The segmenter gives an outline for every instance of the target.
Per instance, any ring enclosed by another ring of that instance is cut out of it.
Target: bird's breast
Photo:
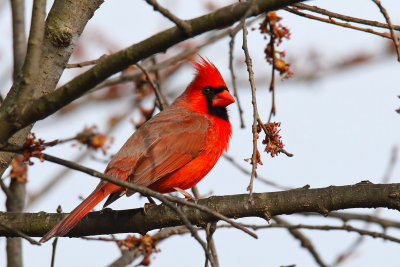
[[[166,176],[149,186],[150,189],[163,193],[167,193],[175,191],[172,187],[178,187],[184,190],[192,187],[198,183],[214,166],[220,157],[224,150],[228,149],[229,142],[231,135],[231,126],[229,122],[219,118],[210,120],[210,125],[207,130],[204,148],[199,155],[183,167],[171,174]]]

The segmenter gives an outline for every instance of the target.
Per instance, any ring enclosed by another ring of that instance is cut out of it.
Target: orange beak
[[[226,90],[223,91],[219,93],[213,98],[212,103],[213,106],[221,106],[225,107],[235,102],[235,101],[231,94]]]

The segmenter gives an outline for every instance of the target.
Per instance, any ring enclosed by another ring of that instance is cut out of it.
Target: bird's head
[[[189,108],[197,112],[214,115],[228,121],[228,116],[226,108],[229,105],[235,102],[226,85],[219,71],[211,62],[201,57],[199,60],[192,63],[196,71],[195,77],[186,89],[185,93]]]

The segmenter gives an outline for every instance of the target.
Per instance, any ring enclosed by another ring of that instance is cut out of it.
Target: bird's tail
[[[69,232],[76,224],[100,202],[111,193],[106,187],[112,184],[106,183],[101,183],[86,199],[65,217],[55,226],[47,233],[40,239],[40,242],[46,242],[51,238],[55,236],[63,236]]]

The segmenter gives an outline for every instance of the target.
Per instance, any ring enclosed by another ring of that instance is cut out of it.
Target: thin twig
[[[266,184],[280,189],[287,190],[293,189],[294,188],[278,184],[265,178],[258,175],[257,174],[256,180],[257,180]],[[236,162],[234,158],[224,153],[222,156],[229,162],[234,166],[244,173],[248,175],[251,175],[251,172],[249,171],[237,162]]]
[[[107,57],[107,55],[103,55],[97,59],[86,61],[78,63],[67,64],[66,66],[67,70],[69,68],[81,68],[83,67],[97,64],[106,57]]]
[[[155,0],[144,0],[150,5],[154,7],[152,8],[156,11],[158,11],[168,19],[177,25],[180,29],[184,31],[184,33],[188,35],[189,36],[193,36],[192,32],[192,28],[190,24],[185,21],[180,19],[174,15],[167,9],[163,7]]]
[[[160,110],[164,110],[167,106],[168,108],[168,103],[156,84],[151,78],[148,72],[141,64],[137,63],[136,65],[145,75],[147,80],[153,88],[155,92],[157,100],[158,100]]]
[[[208,258],[214,267],[214,261],[210,254],[206,244],[199,236],[196,229],[194,229],[194,228],[190,222],[187,217],[182,211],[180,207],[174,204],[170,201],[164,198],[163,203],[169,207],[177,213],[188,230],[189,230],[191,234],[198,242],[202,247],[205,253],[206,260]],[[159,200],[161,200],[160,197]]]
[[[24,233],[18,230],[12,228],[0,222],[0,227],[4,228],[18,236],[23,238],[30,242],[31,244],[40,246],[42,244],[37,241],[33,239]]]
[[[207,250],[210,251],[211,255],[209,255],[213,257],[213,267],[217,267],[219,266],[218,262],[218,258],[216,252],[216,250],[212,236],[212,232],[210,235],[210,231],[207,230],[210,224],[209,222],[206,227],[203,229],[205,229],[207,238],[206,237],[207,245]],[[193,186],[191,189],[195,199],[200,199],[200,194],[198,189],[197,186]],[[205,266],[208,266],[208,257],[206,257],[205,262]],[[213,222],[214,225],[217,223]],[[213,227],[214,231],[216,230]]]
[[[272,64],[271,77],[269,89],[271,93],[271,107],[268,119],[268,123],[270,123],[272,118],[276,113],[275,98],[275,49],[275,35],[271,23],[268,23],[269,30],[271,34],[270,35],[270,44],[272,57],[272,61],[271,66]],[[262,122],[261,125],[263,125]]]
[[[147,66],[147,70],[151,72],[163,69],[175,64],[180,61],[198,52],[202,48],[211,44],[229,35],[233,32],[236,32],[241,29],[241,24],[239,24],[232,29],[222,31],[218,34],[213,34],[200,44],[194,47],[184,50],[176,55],[169,58],[154,65]],[[107,79],[107,80],[99,84],[94,88],[90,92],[106,87],[114,85],[123,82],[125,82],[137,79],[142,73],[140,70],[131,70],[126,72],[122,72],[119,76]],[[249,20],[246,24],[248,26],[261,17],[259,16]]]
[[[353,213],[341,212],[329,212],[328,217],[340,219],[341,220],[345,223],[352,220],[368,222],[369,223],[374,223],[385,229],[391,227],[400,229],[400,222],[398,221],[381,218],[378,217],[374,215],[362,214]],[[321,214],[317,213],[299,213],[300,215],[311,216],[321,216]]]
[[[205,226],[207,244],[207,248],[210,252],[213,259],[213,267],[218,267],[219,265],[218,260],[218,256],[216,250],[215,243],[213,237],[213,235],[216,229],[216,222],[207,223],[207,224],[206,228]],[[208,266],[208,262],[206,258],[205,266],[207,267]]]
[[[258,133],[257,130],[257,119],[259,116],[257,107],[256,96],[256,89],[254,81],[254,73],[252,69],[252,62],[251,58],[249,54],[247,43],[247,37],[248,31],[245,22],[245,16],[241,20],[243,35],[243,43],[242,48],[244,52],[245,56],[245,60],[247,68],[249,75],[249,80],[251,88],[252,97],[253,113],[253,122],[252,126],[253,144],[253,149],[251,161],[252,167],[250,182],[247,188],[249,192],[250,196],[249,201],[252,202],[253,183],[254,179],[257,174],[256,171],[258,162],[259,152],[257,146]]]
[[[378,7],[385,18],[389,27],[391,38],[392,39],[397,53],[399,63],[400,61],[400,46],[398,38],[395,33],[394,30],[394,28],[391,22],[391,20],[385,8],[384,8],[379,0],[372,0]]]
[[[280,225],[286,225],[288,230],[292,235],[294,237],[300,241],[301,242],[301,246],[308,250],[312,256],[319,266],[324,267],[328,266],[324,263],[319,254],[316,250],[310,239],[307,237],[296,228],[292,228],[290,224],[286,222],[287,221],[283,219],[280,217],[276,216],[272,218]]]
[[[400,238],[395,237],[382,233],[371,231],[366,230],[348,225],[337,226],[333,225],[310,225],[302,224],[292,225],[284,223],[278,223],[276,224],[272,223],[267,225],[259,225],[241,224],[244,226],[256,230],[272,228],[300,229],[321,230],[325,231],[336,230],[359,233],[357,234],[368,236],[375,238],[380,238],[397,243],[400,243]],[[222,224],[217,226],[219,228],[231,228],[231,225]]]
[[[336,13],[330,11],[316,6],[312,6],[302,3],[298,3],[293,5],[294,7],[307,10],[324,15],[335,18],[345,21],[357,23],[376,27],[389,29],[390,28],[388,24],[382,23],[377,21],[367,20]],[[400,30],[400,26],[398,25],[393,25],[394,30]]]
[[[55,237],[55,238],[52,244],[52,250],[51,263],[51,267],[54,267],[55,259],[55,255],[58,241],[58,237]],[[57,208],[57,213],[61,213],[62,211],[61,205],[60,204]]]
[[[355,26],[348,23],[339,22],[331,18],[323,18],[309,14],[300,11],[294,8],[284,7],[283,9],[291,13],[308,18],[327,23],[340,26],[342,27],[349,28],[369,33],[377,35],[385,38],[392,39],[390,35],[386,33],[383,33],[375,31],[369,28],[364,28]]]
[[[78,135],[76,135],[76,136],[68,138],[62,139],[55,139],[55,140],[43,143],[43,146],[47,147],[51,147],[61,144],[76,140],[77,140]]]
[[[241,128],[245,128],[245,126],[243,116],[243,111],[240,103],[236,81],[236,78],[233,67],[233,56],[234,44],[235,38],[237,31],[232,31],[230,35],[229,50],[229,68],[231,75],[231,79],[233,90],[234,96],[235,96],[238,109],[240,122],[240,126]]]

